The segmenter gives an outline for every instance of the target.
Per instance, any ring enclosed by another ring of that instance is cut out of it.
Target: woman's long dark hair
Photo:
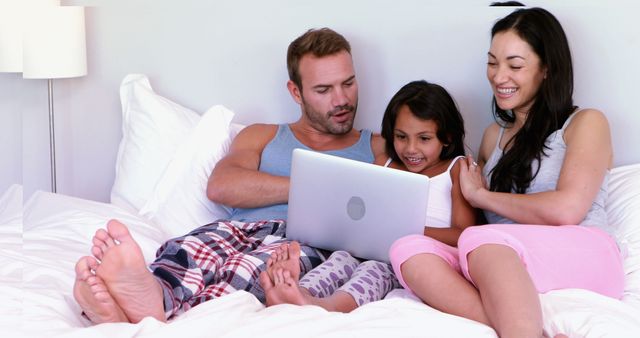
[[[536,163],[535,172],[532,165],[535,160],[538,164],[547,147],[545,141],[549,135],[560,128],[575,109],[572,98],[573,92],[573,75],[571,55],[567,39],[560,23],[552,14],[541,8],[518,9],[495,23],[491,32],[492,38],[498,33],[511,30],[529,44],[540,59],[541,67],[546,67],[546,77],[542,82],[524,124],[505,147],[506,151],[492,170],[490,186],[491,191],[525,193],[540,168]],[[515,121],[515,116],[512,111],[505,111],[498,106],[494,96],[493,101],[494,117],[499,124],[504,126]]]
[[[394,133],[397,115],[401,107],[406,104],[414,116],[422,120],[433,120],[437,126],[436,137],[445,145],[440,153],[439,159],[449,159],[465,154],[464,141],[465,132],[463,119],[452,97],[444,88],[436,84],[421,80],[411,82],[403,86],[391,99],[384,113],[381,128],[381,135],[385,140],[386,153],[395,161],[400,161],[399,157],[394,148]]]

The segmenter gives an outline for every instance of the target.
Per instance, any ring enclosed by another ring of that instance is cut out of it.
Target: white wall
[[[489,31],[494,21],[513,9],[488,7],[489,1],[463,0],[453,6],[444,1],[327,0],[314,3],[294,0],[264,1],[139,0],[83,1],[63,1],[63,4],[95,4],[86,11],[89,75],[82,78],[56,80],[55,85],[56,122],[58,154],[58,192],[107,202],[114,177],[114,164],[121,132],[121,119],[118,92],[119,81],[128,73],[146,73],[158,93],[201,113],[214,104],[224,104],[236,112],[236,120],[241,123],[294,121],[299,115],[299,110],[287,93],[285,57],[288,43],[308,28],[328,26],[343,34],[351,41],[360,88],[360,101],[356,127],[378,130],[383,110],[392,94],[409,80],[424,79],[444,85],[456,99],[465,118],[468,135],[467,143],[476,152],[483,128],[492,121],[490,110],[491,93],[485,77],[486,55],[489,43]],[[640,32],[637,28],[638,5],[622,0],[616,6],[593,0],[556,2],[549,1],[523,1],[529,5],[540,5],[552,11],[564,25],[572,47],[576,78],[575,103],[604,110],[612,126],[617,165],[640,162],[640,154],[632,145],[640,144],[640,117],[635,111],[637,81],[640,77]],[[23,112],[24,166],[25,199],[36,189],[49,190],[48,139],[45,80],[26,80],[0,73],[0,89],[18,84],[24,88],[19,95],[2,95],[2,110],[20,105]],[[14,158],[2,156],[0,166],[12,165]]]
[[[20,74],[12,73],[0,74],[0,196],[13,184],[20,184],[22,181],[22,157],[23,153],[22,144],[22,130],[21,107],[21,101],[16,99],[21,91],[20,82]]]

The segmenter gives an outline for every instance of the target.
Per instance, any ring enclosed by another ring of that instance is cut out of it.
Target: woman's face
[[[517,113],[528,113],[534,101],[542,82],[546,75],[546,68],[541,66],[540,58],[526,41],[521,38],[511,29],[494,35],[488,55],[487,72],[487,77],[490,83],[498,106],[504,110],[512,110]]]
[[[433,167],[441,162],[440,155],[444,146],[437,136],[438,127],[435,121],[431,120],[424,120],[416,117],[407,105],[402,105],[398,111],[395,124],[393,142],[395,151],[406,168],[411,172],[420,173]]]

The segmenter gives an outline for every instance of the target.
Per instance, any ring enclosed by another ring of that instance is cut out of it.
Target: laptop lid
[[[391,245],[395,240],[406,235],[423,233],[426,219],[429,180],[427,176],[302,149],[295,149],[292,156],[286,237],[314,247],[333,251],[344,250],[359,258],[389,262],[388,252]]]

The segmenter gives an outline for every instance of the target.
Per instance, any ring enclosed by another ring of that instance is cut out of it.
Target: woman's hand
[[[461,161],[460,180],[460,185],[462,193],[467,201],[474,207],[479,208],[483,207],[480,205],[482,192],[486,190],[486,183],[481,169],[471,156],[467,156],[465,160]]]

